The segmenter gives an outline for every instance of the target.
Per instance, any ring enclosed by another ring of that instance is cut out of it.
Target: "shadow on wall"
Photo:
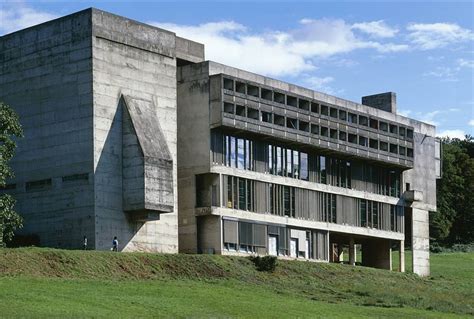
[[[144,222],[136,222],[123,211],[123,187],[122,160],[123,156],[122,149],[122,139],[124,104],[120,98],[113,112],[108,113],[109,110],[104,111],[104,114],[96,115],[97,123],[94,128],[95,132],[94,141],[94,157],[98,159],[95,171],[95,211],[96,221],[95,230],[96,240],[95,245],[97,250],[108,250],[112,248],[112,243],[114,236],[117,236],[119,243],[119,250],[123,250],[132,240],[135,235],[143,226]]]

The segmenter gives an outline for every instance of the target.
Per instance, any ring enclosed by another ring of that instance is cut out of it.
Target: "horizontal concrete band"
[[[210,172],[220,174],[236,176],[249,179],[258,180],[262,182],[272,183],[302,188],[312,190],[329,193],[364,199],[386,203],[394,205],[404,205],[405,203],[402,199],[355,190],[333,186],[329,185],[306,181],[296,179],[257,172],[233,168],[220,165],[211,165]]]
[[[277,216],[266,214],[261,214],[225,208],[213,207],[209,210],[200,210],[200,215],[214,215],[223,217],[243,219],[246,220],[284,225],[301,228],[311,229],[326,230],[332,232],[336,232],[369,237],[397,240],[404,240],[406,236],[402,233],[398,233],[378,230],[369,228],[348,226],[349,225],[341,225],[330,223],[311,221],[302,220],[286,217]]]

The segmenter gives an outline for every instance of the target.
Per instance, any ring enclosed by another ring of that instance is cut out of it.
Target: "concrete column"
[[[350,239],[349,248],[349,264],[353,266],[355,266],[356,258],[356,252],[354,240],[353,238]]]
[[[391,248],[390,244],[390,240],[382,239],[374,239],[364,243],[362,253],[362,262],[364,266],[384,269],[391,270],[392,268]]]
[[[401,272],[405,272],[405,253],[404,244],[404,240],[402,240],[400,241],[399,258],[399,271]]]
[[[412,210],[412,247],[413,257],[412,262],[413,268],[413,272],[421,276],[430,276],[429,245],[429,213],[427,210],[423,210],[414,208]]]

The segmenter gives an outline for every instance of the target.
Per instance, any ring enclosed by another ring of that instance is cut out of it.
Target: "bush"
[[[276,268],[277,262],[277,258],[274,256],[266,256],[262,257],[258,256],[253,256],[249,258],[254,264],[255,265],[257,270],[260,271],[273,272]]]
[[[450,247],[444,247],[439,245],[439,244],[435,242],[430,245],[430,251],[433,253],[445,253],[460,252],[464,252],[468,253],[470,252],[474,252],[474,243],[468,244],[455,244]]]

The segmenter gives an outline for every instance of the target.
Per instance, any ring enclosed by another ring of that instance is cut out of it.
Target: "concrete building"
[[[4,191],[14,194],[18,201],[17,209],[26,217],[22,236],[34,236],[40,245],[71,248],[79,247],[85,234],[94,249],[110,249],[112,236],[119,236],[121,250],[224,254],[267,254],[290,258],[328,262],[341,260],[342,248],[348,248],[349,263],[391,269],[391,248],[398,247],[403,260],[405,240],[413,249],[413,272],[429,275],[429,247],[428,212],[436,210],[435,180],[440,174],[440,153],[433,126],[396,114],[396,95],[390,92],[363,97],[360,104],[205,60],[203,45],[178,37],[173,33],[94,9],[89,9],[65,17],[0,37],[0,98],[18,111],[25,131],[12,164],[16,174]],[[362,249],[362,261],[356,260],[356,249]]]

